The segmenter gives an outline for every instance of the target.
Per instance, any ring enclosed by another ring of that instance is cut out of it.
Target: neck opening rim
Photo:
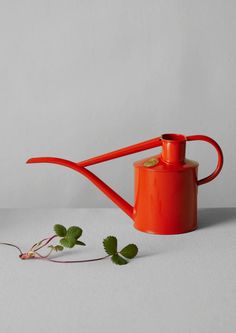
[[[187,141],[187,139],[185,135],[181,134],[170,133],[166,133],[166,134],[161,135],[161,140],[163,141],[167,141],[173,143],[177,143]]]
[[[161,136],[162,142],[162,151],[161,158],[165,163],[170,164],[183,164],[185,161],[186,141],[186,136],[185,136],[181,134],[167,133],[168,134],[164,134]]]

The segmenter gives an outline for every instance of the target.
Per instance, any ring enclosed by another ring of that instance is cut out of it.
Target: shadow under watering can
[[[117,150],[79,162],[74,162],[59,158],[53,157],[42,157],[30,158],[26,163],[50,163],[62,165],[70,168],[80,173],[86,177],[130,217],[134,220],[134,227],[139,230],[144,232],[156,234],[177,234],[191,231],[197,229],[197,198],[198,186],[208,183],[216,177],[222,169],[223,163],[223,154],[221,148],[214,140],[207,136],[201,135],[186,136],[181,134],[163,134],[162,136]],[[161,153],[152,157],[134,162],[135,180],[134,207],[125,200],[110,187],[85,167],[149,149],[161,146],[162,148]],[[200,180],[197,179],[198,162],[191,160],[185,158],[186,141],[200,140],[205,141],[213,145],[217,152],[218,156],[218,160],[216,168],[212,174]]]

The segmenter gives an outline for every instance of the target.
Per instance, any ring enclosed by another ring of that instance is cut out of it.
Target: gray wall
[[[236,2],[228,0],[180,1],[157,0],[93,1],[48,1],[0,0],[0,7],[0,188],[0,207],[102,207],[113,206],[103,195],[78,174],[68,169],[51,165],[25,165],[25,160],[31,156],[50,155],[62,157],[76,161],[157,136],[166,132],[190,134],[205,134],[213,137],[221,144],[225,155],[225,163],[223,171],[217,179],[199,189],[200,206],[232,206],[236,204],[235,172],[236,168],[235,143],[235,98],[236,69],[235,60]],[[94,171],[132,202],[133,190],[132,161],[153,154],[155,150],[92,167]],[[215,151],[205,143],[188,143],[188,156],[200,162],[200,176],[204,176],[214,168],[216,161]]]

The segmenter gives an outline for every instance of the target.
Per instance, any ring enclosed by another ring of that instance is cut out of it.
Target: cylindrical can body
[[[198,163],[194,161],[186,160],[182,163],[173,165],[163,162],[160,155],[151,158],[157,159],[157,165],[150,167],[145,167],[145,162],[147,159],[140,161],[134,163],[135,173],[135,188],[134,225],[137,229],[148,233],[161,234],[175,234],[188,232],[197,229],[197,175]]]

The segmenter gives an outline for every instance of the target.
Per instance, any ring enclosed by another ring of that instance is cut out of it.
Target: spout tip
[[[37,163],[38,163],[42,162],[42,158],[35,157],[37,158],[29,158],[26,162],[26,164]]]
[[[29,158],[26,162],[26,164],[35,163],[35,158]]]
[[[62,165],[70,167],[74,167],[74,163],[70,161],[64,159],[53,157],[32,157],[34,158],[29,158],[26,162],[26,164],[37,163],[49,163]]]

